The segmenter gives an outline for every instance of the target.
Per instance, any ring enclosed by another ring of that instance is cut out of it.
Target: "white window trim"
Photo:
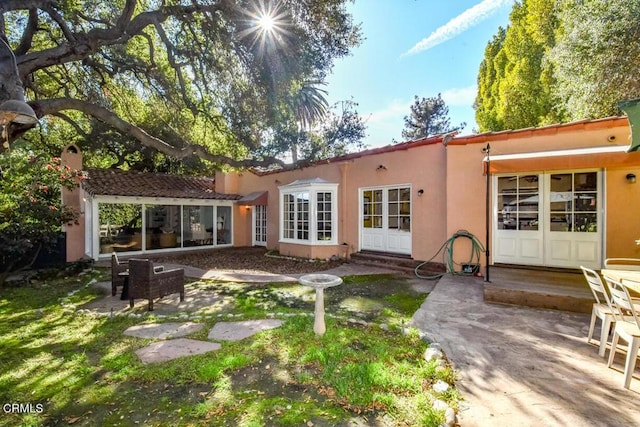
[[[279,187],[279,242],[303,245],[316,245],[323,246],[336,245],[338,240],[338,223],[337,219],[338,213],[338,184],[328,183],[312,183],[294,184],[285,185]],[[309,193],[309,230],[310,236],[309,240],[284,238],[284,196],[287,194],[295,194],[298,193]],[[317,236],[318,230],[317,199],[318,193],[331,193],[331,239],[327,240],[318,240]]]
[[[86,199],[87,205],[87,209],[91,208],[92,222],[91,226],[85,228],[85,233],[91,233],[90,238],[91,247],[84,249],[94,260],[111,257],[111,254],[100,253],[99,240],[97,232],[99,229],[99,203],[120,203],[139,204],[143,206],[142,214],[143,228],[146,228],[146,223],[145,212],[147,205],[180,205],[181,218],[183,206],[198,206],[227,207],[231,208],[230,224],[231,236],[230,243],[200,246],[194,247],[181,247],[162,249],[153,249],[127,252],[126,255],[137,255],[149,253],[173,252],[210,249],[213,247],[232,247],[234,244],[234,202],[229,200],[209,199],[184,199],[178,198],[156,197],[118,196],[97,195],[92,197],[87,195]],[[217,211],[214,211],[214,216],[217,216]]]

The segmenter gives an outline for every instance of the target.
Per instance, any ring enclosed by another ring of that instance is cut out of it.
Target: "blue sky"
[[[476,126],[472,105],[476,94],[477,73],[487,43],[496,33],[499,26],[506,27],[514,0],[358,0],[348,6],[356,23],[361,23],[364,42],[352,51],[352,56],[337,60],[332,73],[327,80],[328,100],[331,106],[338,101],[350,99],[359,104],[357,110],[367,123],[366,145],[371,148],[391,144],[393,139],[402,141],[403,117],[408,114],[415,95],[421,97],[434,97],[440,92],[448,107],[452,125],[467,122],[462,134],[471,133]]]

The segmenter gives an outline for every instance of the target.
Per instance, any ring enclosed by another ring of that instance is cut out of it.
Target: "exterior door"
[[[267,242],[267,214],[266,205],[257,205],[253,207],[252,217],[253,241],[253,246],[266,246]]]
[[[541,175],[529,175],[499,176],[494,182],[495,205],[497,209],[497,216],[496,227],[494,228],[495,246],[493,258],[494,262],[530,265],[543,265],[543,228],[540,223],[542,207],[541,198]]]
[[[495,231],[493,262],[554,267],[578,268],[582,265],[592,268],[600,268],[602,241],[600,212],[601,200],[601,174],[596,171],[568,172],[522,175],[500,176],[494,180]]]
[[[600,218],[601,194],[600,173],[596,171],[587,172],[571,172],[555,173],[546,175],[546,204],[549,208],[546,213],[545,236],[545,266],[569,267],[575,268],[581,265],[592,268],[601,268],[601,223]]]
[[[360,215],[361,221],[360,234],[361,250],[367,250],[405,254],[411,254],[411,188],[407,186],[397,186],[377,188],[362,189],[360,196]]]

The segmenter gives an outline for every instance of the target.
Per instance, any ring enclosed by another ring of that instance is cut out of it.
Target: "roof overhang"
[[[640,166],[640,152],[628,152],[628,146],[604,146],[547,151],[491,155],[483,158],[486,170],[486,163],[490,160],[490,173],[527,172],[545,170],[560,170],[617,167],[628,166]]]
[[[268,191],[256,191],[258,192],[253,192],[242,197],[236,201],[237,204],[245,206],[267,205],[268,195]]]

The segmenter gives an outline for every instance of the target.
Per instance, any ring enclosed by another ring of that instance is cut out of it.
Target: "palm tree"
[[[289,105],[294,113],[298,128],[298,139],[303,132],[310,130],[314,123],[324,118],[328,111],[329,106],[325,96],[328,92],[318,86],[323,85],[327,84],[320,80],[315,79],[311,80],[306,80],[301,82],[299,87],[295,88],[288,102]],[[292,158],[293,164],[298,161],[297,143],[293,143],[291,147]]]

